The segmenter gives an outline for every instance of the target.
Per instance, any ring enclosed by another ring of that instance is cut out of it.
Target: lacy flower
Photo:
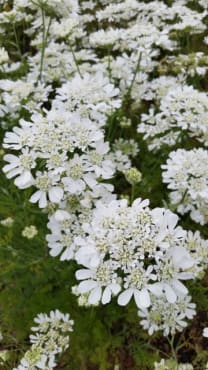
[[[91,290],[92,292],[89,296],[89,303],[95,303],[101,300],[103,304],[108,303],[112,297],[110,291],[117,283],[119,290],[112,290],[113,295],[120,293],[117,304],[126,305],[133,296],[138,307],[142,308],[151,306],[151,294],[158,296],[165,296],[168,303],[174,303],[181,294],[185,295],[189,292],[181,280],[194,278],[194,271],[198,262],[190,255],[186,243],[187,232],[177,225],[178,217],[170,211],[162,208],[156,208],[152,210],[148,207],[148,200],[136,199],[130,207],[126,199],[113,201],[106,205],[98,201],[96,207],[92,212],[91,221],[82,225],[85,234],[79,240],[79,247],[75,257],[78,263],[83,265],[86,269],[78,270],[76,274],[77,279],[82,281],[78,286],[78,291],[82,294]]]

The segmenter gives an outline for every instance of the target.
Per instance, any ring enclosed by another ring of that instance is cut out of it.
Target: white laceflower
[[[61,254],[60,260],[69,260],[74,258],[75,251],[77,251],[76,238],[81,235],[82,230],[79,222],[79,218],[75,214],[72,209],[70,213],[65,210],[57,210],[49,219],[47,226],[51,230],[51,234],[47,235],[46,239],[48,242],[48,246],[50,249],[50,255],[54,256]]]
[[[208,4],[206,0],[199,0],[199,4],[205,9],[207,10],[208,8]]]
[[[31,328],[34,334],[30,335],[30,339],[31,347],[25,354],[21,361],[19,366],[12,370],[36,370],[40,369],[45,370],[50,370],[54,369],[58,365],[55,361],[55,356],[65,351],[69,346],[69,333],[73,330],[73,326],[74,322],[70,318],[70,314],[64,314],[58,310],[54,310],[56,311],[51,311],[49,315],[42,313],[38,314],[34,321],[36,324],[36,326]]]
[[[115,29],[111,28],[107,30],[102,29],[95,32],[90,35],[89,42],[92,47],[98,47],[103,48],[109,47],[113,49],[114,50],[119,49],[121,44],[122,44],[122,41],[126,39],[123,29]]]
[[[0,50],[0,64],[3,64],[9,61],[9,56],[7,50],[3,47],[1,47]]]
[[[11,178],[16,177],[14,181],[15,185],[22,189],[26,188],[34,184],[34,179],[31,171],[36,165],[36,153],[31,151],[30,151],[28,147],[25,148],[23,148],[22,153],[20,156],[16,156],[12,154],[7,154],[4,156],[4,160],[9,163],[8,164],[4,166],[2,170],[6,173],[7,177],[7,178]]]
[[[208,68],[208,57],[205,53],[201,52],[194,52],[187,55],[185,54],[181,54],[177,56],[172,56],[168,57],[167,62],[166,60],[168,70],[172,69],[177,73],[179,73],[183,75],[183,79],[189,75],[193,77],[194,75],[203,76],[205,75]]]
[[[182,4],[181,5],[177,5],[177,3],[173,3],[172,8],[171,8],[175,14],[177,14],[179,18],[177,22],[172,24],[168,27],[170,31],[171,30],[185,30],[188,26],[190,30],[190,34],[197,34],[203,32],[204,29],[205,31],[205,25],[202,20],[206,17],[206,12],[198,12],[189,8],[189,7]]]
[[[99,202],[92,214],[91,221],[82,225],[86,235],[80,239],[80,247],[75,256],[78,263],[84,265],[86,269],[78,270],[76,274],[77,279],[83,281],[77,286],[81,294],[90,291],[89,303],[99,302],[108,303],[111,298],[110,291],[113,283],[118,284],[121,290],[117,304],[126,305],[133,296],[138,307],[142,308],[151,306],[151,294],[158,296],[165,296],[166,301],[172,304],[182,295],[186,295],[189,291],[181,281],[194,278],[194,272],[198,262],[190,254],[186,245],[186,238],[187,232],[177,225],[178,217],[170,211],[162,208],[150,209],[148,200],[136,199],[130,207],[126,199],[113,201],[106,205]],[[106,299],[106,291],[108,287],[108,294]]]
[[[208,213],[207,209],[208,203],[208,177],[207,173],[208,159],[208,153],[205,149],[199,148],[190,150],[180,149],[170,153],[169,157],[166,164],[161,166],[163,170],[163,182],[167,184],[169,189],[171,190],[170,197],[171,204],[175,205],[177,207],[177,211],[182,214],[190,212],[190,217],[195,221],[203,225],[208,222]]]
[[[154,290],[151,285],[152,282],[156,280],[156,276],[153,272],[153,266],[149,266],[145,269],[142,262],[141,264],[136,265],[132,268],[128,267],[128,272],[124,280],[124,288],[125,288],[124,292],[119,295],[118,300],[118,305],[125,306],[129,302],[132,296],[134,296],[135,301],[138,307],[150,307],[151,303],[149,291]]]
[[[204,337],[208,337],[208,327],[207,327],[203,329],[203,335]]]
[[[203,143],[207,146],[208,144],[208,108],[207,110],[208,102],[208,95],[195,89],[192,86],[182,85],[169,90],[166,95],[162,98],[160,103],[159,112],[155,113],[153,109],[149,110],[149,114],[143,114],[141,118],[141,123],[139,124],[137,129],[139,133],[144,133],[144,139],[148,139],[149,143],[149,149],[159,149],[163,144],[172,145],[180,141],[183,135],[188,135]]]
[[[33,239],[38,233],[38,231],[35,225],[29,225],[31,226],[26,226],[22,231],[22,236],[28,239]]]
[[[30,201],[51,211],[48,224],[50,233],[47,237],[50,254],[64,260],[76,259],[82,267],[76,274],[79,284],[76,289],[79,305],[107,304],[114,296],[118,296],[118,304],[125,306],[133,298],[143,315],[143,326],[151,333],[160,329],[167,335],[186,326],[185,318],[193,318],[195,307],[190,301],[184,281],[201,276],[208,262],[207,241],[203,240],[198,233],[187,232],[177,225],[178,217],[168,210],[162,208],[150,209],[147,201],[136,200],[130,207],[126,200],[116,201],[111,183],[117,169],[125,174],[129,183],[133,185],[141,180],[141,173],[131,165],[129,157],[137,157],[138,145],[131,139],[135,121],[129,119],[151,104],[149,114],[142,114],[142,122],[138,129],[148,141],[149,149],[159,148],[163,145],[176,145],[184,135],[208,146],[208,96],[187,84],[187,76],[204,75],[207,70],[207,58],[200,53],[186,56],[180,53],[180,32],[185,31],[188,39],[192,34],[206,31],[207,0],[198,0],[198,10],[193,10],[189,0],[158,1],[116,0],[13,0],[7,8],[1,0],[0,20],[2,35],[12,34],[8,30],[11,25],[26,33],[28,49],[23,51],[24,43],[21,39],[20,48],[0,49],[1,73],[6,72],[6,77],[0,81],[0,112],[3,127],[15,127],[5,135],[4,146],[8,151],[4,158],[7,163],[3,169],[8,178],[14,178],[15,185],[21,189],[35,186]],[[163,178],[175,192],[171,198],[181,214],[190,211],[192,218],[202,224],[207,221],[207,157],[200,148],[196,162],[189,173],[193,158],[183,161],[183,170],[176,172],[174,181],[167,165],[168,176]],[[31,337],[32,346],[22,360],[18,370],[34,369],[52,370],[56,365],[54,356],[69,346],[66,331],[70,331],[70,318],[56,311],[49,315],[41,314],[35,320],[38,325]],[[104,141],[105,127],[110,140],[118,134],[122,137],[110,144]],[[29,238],[37,231],[25,227],[23,235]],[[158,310],[167,312],[166,317],[158,317]],[[2,220],[1,225],[9,225],[12,220]],[[165,49],[172,52],[170,56],[165,55]],[[21,29],[23,19],[26,29]],[[172,56],[177,48],[177,58]],[[125,133],[129,139],[123,139]],[[203,40],[208,43],[207,36]]]
[[[103,140],[103,131],[92,121],[88,118],[81,117],[78,112],[70,112],[65,110],[53,109],[49,111],[45,111],[45,115],[38,113],[33,114],[30,122],[24,120],[20,120],[21,127],[14,127],[12,132],[7,132],[5,139],[4,145],[7,149],[20,150],[19,155],[7,154],[3,157],[9,163],[2,168],[8,178],[16,177],[14,182],[16,186],[22,189],[35,185],[36,190],[29,200],[33,203],[38,202],[40,208],[45,208],[50,203],[58,204],[69,196],[74,194],[78,196],[82,193],[99,187],[100,181],[112,178],[117,168],[121,171],[131,166],[128,155],[119,156],[118,150],[111,155],[109,144]],[[41,164],[42,171],[35,170]],[[95,192],[95,198],[97,198],[97,189]]]
[[[205,240],[201,238],[199,231],[196,231],[194,234],[191,230],[187,232],[186,240],[185,242],[190,254],[194,259],[198,261],[197,266],[194,270],[194,274],[199,278],[204,276],[204,272],[207,268],[208,260],[208,240]]]
[[[104,20],[108,20],[113,21],[117,23],[123,20],[127,21],[134,17],[137,13],[138,15],[139,4],[137,0],[127,0],[117,3],[113,3],[108,5],[103,9],[96,12],[96,18],[97,18],[99,22]]]
[[[70,111],[78,110],[83,116],[92,118],[100,125],[105,123],[105,116],[110,113],[114,109],[120,108],[121,102],[119,95],[119,89],[117,88],[110,82],[108,77],[103,76],[102,72],[92,73],[86,73],[81,77],[78,73],[69,81],[63,84],[61,88],[57,89],[57,96],[53,103],[54,108],[58,107],[60,109],[67,109]]]
[[[170,358],[172,359],[161,359],[161,361],[159,362],[155,362],[154,365],[154,370],[192,370],[194,369],[192,365],[193,364],[187,363],[179,363],[174,359]]]
[[[66,200],[59,204],[60,208],[49,216],[49,221],[47,226],[51,233],[46,236],[51,256],[55,257],[59,255],[61,261],[74,259],[75,255],[84,242],[83,236],[85,235],[82,225],[91,219],[92,211],[98,200],[102,200],[103,203],[108,203],[114,199],[116,195],[112,194],[113,188],[110,184],[104,184],[100,183],[93,187],[93,189],[77,194],[72,194],[67,196]]]
[[[59,175],[55,175],[52,171],[50,172],[42,172],[38,171],[36,174],[36,178],[34,183],[37,189],[38,189],[30,198],[30,202],[34,203],[38,202],[39,207],[42,208],[46,208],[49,200],[52,203],[58,203],[63,199],[64,191],[62,187],[58,185],[59,179],[60,181],[60,177]]]
[[[33,142],[33,138],[31,134],[32,130],[33,123],[31,122],[26,121],[22,119],[19,123],[21,127],[16,126],[12,128],[14,129],[11,131],[6,132],[3,146],[8,149],[15,150],[19,150],[31,146]]]
[[[126,140],[122,138],[118,139],[116,139],[113,144],[113,147],[114,151],[119,150],[126,155],[133,157],[135,157],[137,156],[139,152],[139,148],[138,144],[134,139]],[[125,124],[124,125],[125,127]]]
[[[121,289],[120,284],[120,280],[115,270],[116,270],[111,261],[106,261],[96,267],[91,267],[88,269],[77,270],[76,275],[77,280],[84,280],[79,284],[78,289],[79,293],[84,294],[82,293],[90,292],[88,299],[90,304],[95,304],[101,301],[104,304],[109,303],[113,295],[117,295]]]
[[[45,6],[46,10],[51,14],[53,10],[54,14],[54,18],[57,13],[57,16],[66,17],[72,14],[76,15],[79,9],[78,1],[76,0],[47,0],[39,1],[35,2],[30,0],[15,0],[14,3],[14,8],[20,13],[26,10],[23,8],[28,8],[34,10],[40,10],[41,6]],[[37,18],[37,13],[36,16]]]
[[[175,88],[179,87],[185,78],[183,75],[178,75],[180,76],[175,77],[168,75],[164,75],[146,82],[145,87],[146,89],[143,94],[143,99],[148,100],[153,100],[157,102],[161,100],[170,90],[174,90]]]
[[[37,111],[43,104],[48,98],[48,96],[51,90],[51,87],[40,83],[40,81],[36,86],[36,81],[29,78],[27,79],[22,79],[14,81],[6,79],[0,80],[0,90],[2,91],[1,96],[6,109],[6,113],[8,113],[12,116],[16,116],[17,112],[20,113],[21,109],[24,108],[30,112]]]
[[[7,218],[0,220],[0,223],[1,225],[9,228],[13,226],[14,220],[15,219],[11,217],[7,217]]]
[[[169,334],[174,335],[178,331],[182,331],[187,325],[187,319],[191,319],[195,316],[196,312],[196,305],[191,302],[191,297],[182,295],[178,296],[176,301],[173,303],[167,302],[165,295],[158,297],[151,295],[151,300],[152,304],[151,307],[147,308],[140,309],[138,312],[139,317],[142,318],[140,323],[145,330],[148,330],[148,334],[151,335],[157,331],[162,331],[164,336],[168,336]]]

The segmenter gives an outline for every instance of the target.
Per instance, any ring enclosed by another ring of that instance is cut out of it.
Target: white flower
[[[32,140],[31,132],[32,126],[32,122],[28,122],[24,120],[20,120],[20,122],[19,122],[21,127],[14,127],[12,132],[6,132],[4,140],[4,145],[3,143],[4,148],[9,148],[13,150],[17,150],[21,149],[26,146],[30,146],[30,144]]]
[[[162,97],[159,109],[156,114],[151,107],[149,114],[143,114],[141,118],[141,124],[139,124],[137,129],[139,133],[144,133],[144,139],[150,139],[149,149],[159,148],[164,144],[173,145],[177,142],[180,142],[181,139],[186,133],[190,136],[203,143],[207,146],[208,144],[208,124],[207,126],[208,119],[207,110],[208,98],[206,93],[198,91],[191,86],[177,84],[175,88],[169,89],[166,95]],[[167,139],[170,132],[175,133],[175,140],[168,143]],[[153,144],[155,139],[158,145]],[[157,137],[158,133],[161,137]]]
[[[78,270],[76,273],[76,278],[79,280],[85,280],[78,285],[78,291],[82,294],[88,292],[90,292],[88,299],[90,304],[96,304],[101,300],[102,303],[105,304],[110,302],[112,295],[117,295],[121,288],[120,286],[118,277],[112,265],[108,262],[105,262],[99,266],[95,268],[86,269]]]
[[[7,154],[4,156],[4,160],[10,163],[6,165],[1,169],[5,172],[8,178],[16,177],[15,182],[14,180],[15,185],[21,189],[27,188],[28,187],[34,184],[34,179],[31,170],[35,167],[36,163],[35,161],[36,157],[36,153],[30,152],[28,148],[22,149],[22,153],[19,157],[12,154]]]
[[[76,218],[75,215],[71,215],[69,212],[62,210],[58,210],[51,216],[48,225],[47,223],[48,228],[52,231],[52,234],[46,236],[46,240],[48,241],[48,246],[50,249],[50,256],[56,256],[61,254],[60,260],[68,260],[73,259],[77,248],[75,241],[76,236],[80,231],[80,227]]]
[[[121,103],[120,99],[118,98],[119,90],[110,82],[108,78],[103,76],[101,72],[96,73],[86,73],[81,77],[77,74],[72,80],[67,82],[68,83],[63,84],[61,88],[57,89],[58,94],[53,104],[54,108],[58,107],[59,109],[63,106],[71,111],[77,110],[86,117],[89,117],[96,120],[97,113],[108,114],[112,109],[119,108]],[[98,124],[101,125],[104,123],[102,119]],[[99,115],[98,119],[102,117]]]
[[[162,208],[157,208],[152,210],[148,209],[149,200],[136,199],[130,207],[126,199],[112,201],[107,205],[97,202],[96,207],[92,212],[90,221],[83,224],[82,228],[84,232],[81,238],[76,239],[78,249],[75,256],[78,263],[88,267],[88,270],[84,270],[76,275],[78,279],[84,280],[80,285],[80,294],[93,290],[93,293],[89,295],[89,303],[95,303],[102,299],[102,288],[109,286],[113,277],[119,282],[121,290],[118,300],[118,304],[127,305],[133,295],[138,308],[151,306],[150,293],[158,297],[164,294],[168,302],[173,303],[182,295],[186,295],[189,291],[181,281],[194,278],[198,269],[199,260],[191,256],[186,244],[186,238],[187,232],[177,225],[178,217],[170,211]],[[96,272],[101,270],[103,274],[103,280],[99,280],[101,275]]]
[[[58,180],[59,180],[59,176],[57,175],[53,175],[53,173],[45,173],[37,172],[36,174],[36,178],[35,185],[39,190],[36,191],[30,198],[30,202],[34,203],[38,202],[40,208],[44,208],[46,207],[48,203],[48,199],[53,203],[59,203],[63,197],[64,192],[62,188],[61,187],[56,185]]]
[[[70,320],[70,314],[64,314],[58,310],[54,310],[56,311],[51,311],[49,315],[41,313],[35,317],[34,321],[37,325],[31,329],[35,334],[30,335],[30,341],[32,344],[31,348],[27,351],[21,361],[19,366],[12,370],[34,370],[39,369],[46,370],[50,370],[54,369],[57,365],[55,361],[55,355],[59,354],[63,352],[68,348],[69,344],[69,332],[73,331],[73,320]]]
[[[28,239],[32,239],[38,234],[38,230],[37,229],[34,225],[29,225],[31,226],[26,226],[22,231],[22,236],[27,238]]]
[[[126,289],[119,295],[118,300],[118,304],[123,306],[128,304],[133,294],[137,307],[140,308],[149,307],[151,304],[149,291],[154,291],[154,286],[151,286],[151,284],[148,284],[148,281],[156,279],[156,275],[152,274],[153,267],[149,266],[146,271],[141,264],[133,268],[126,277],[125,280],[124,286]]]
[[[203,335],[204,337],[208,337],[208,327],[207,327],[203,329]]]
[[[191,297],[182,295],[173,303],[168,302],[164,295],[158,297],[151,295],[151,299],[152,305],[148,308],[142,308],[138,311],[138,315],[142,318],[141,323],[142,327],[146,330],[148,330],[148,334],[151,335],[155,332],[161,330],[165,336],[170,334],[174,335],[177,330],[182,331],[187,325],[186,319],[192,319],[196,313],[196,305],[191,302]]]
[[[189,212],[192,219],[197,222],[204,224],[208,221],[208,214],[207,210],[208,200],[208,178],[207,174],[208,158],[208,154],[206,150],[201,148],[191,150],[179,149],[177,151],[171,152],[166,164],[161,166],[163,170],[163,182],[168,184],[168,188],[171,189],[170,197],[171,203],[176,205],[178,211],[182,214]]]
[[[13,223],[14,223],[14,219],[11,217],[7,217],[7,218],[0,220],[0,224],[3,226],[8,227],[12,227]]]

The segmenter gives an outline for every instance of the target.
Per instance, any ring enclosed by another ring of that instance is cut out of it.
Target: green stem
[[[131,199],[130,197],[131,204],[132,204],[134,200],[134,197],[135,193],[134,195],[135,191],[135,185],[132,185],[131,190]]]
[[[22,61],[22,54],[19,44],[19,42],[16,30],[15,24],[14,22],[12,23],[13,29],[15,40],[16,45],[19,56]]]
[[[142,52],[140,52],[139,55],[138,61],[136,66],[134,74],[130,85],[126,94],[127,97],[129,97],[131,93],[131,91],[133,87],[136,77],[136,76],[140,69],[141,58],[142,56]]]
[[[170,340],[168,337],[167,337],[171,350],[172,355],[176,362],[178,363],[177,355],[176,351],[174,347],[174,338],[176,337],[172,336]]]
[[[45,15],[45,11],[43,7],[41,7],[42,26],[43,27],[42,34],[42,40],[41,57],[40,66],[38,80],[40,80],[41,82],[43,70],[44,59],[46,46],[49,33],[50,26],[52,21],[52,18],[50,18],[48,24],[47,28],[46,30]]]
[[[73,58],[74,61],[77,69],[77,71],[81,78],[83,78],[83,77],[80,70],[79,66],[78,61],[75,54],[73,49],[71,45],[69,43],[70,50],[72,54]]]
[[[108,47],[108,64],[107,69],[109,76],[109,80],[111,81],[112,74],[111,73],[111,47]]]

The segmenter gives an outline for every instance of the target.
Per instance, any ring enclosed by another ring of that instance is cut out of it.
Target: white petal
[[[20,188],[24,188],[29,186],[31,185],[33,181],[31,180],[33,180],[32,173],[31,175],[30,171],[24,171],[21,175],[16,178],[14,182],[15,185]]]
[[[55,219],[59,222],[63,221],[67,219],[70,219],[70,216],[68,212],[63,210],[57,210],[54,215]]]
[[[88,301],[91,304],[97,304],[100,300],[102,292],[102,288],[99,286],[96,287],[96,288],[92,290],[89,296]]]
[[[49,193],[48,193],[50,201],[55,203],[59,203],[63,197],[64,192],[62,188],[58,187],[52,187],[49,191]]]
[[[30,199],[30,202],[35,203],[39,200],[41,195],[41,191],[39,190],[38,190],[30,197],[29,201]]]
[[[204,337],[208,337],[208,327],[207,327],[203,329],[203,335]]]
[[[172,283],[177,290],[184,295],[185,293],[185,296],[188,292],[188,289],[185,287],[183,283],[182,283],[178,280],[174,279]]]
[[[189,253],[184,247],[177,246],[170,249],[170,254],[173,258],[173,263],[177,266],[181,268],[185,269],[189,268],[193,266],[195,262],[193,258],[191,257]]]
[[[15,162],[8,164],[3,167],[2,170],[5,174],[6,173],[10,171],[18,166],[19,168],[19,163]]]
[[[92,275],[92,271],[88,269],[81,269],[75,272],[77,273],[75,275],[77,280],[81,280],[90,278]]]
[[[177,297],[174,291],[170,286],[171,285],[165,284],[165,294],[168,301],[168,302],[173,303],[175,303]]]
[[[47,200],[46,193],[41,191],[41,193],[39,201],[39,207],[41,208],[45,208],[47,205]]]
[[[62,254],[60,258],[60,261],[69,260],[73,259],[74,255],[74,251],[72,247],[67,247],[63,253]]]
[[[92,280],[87,280],[83,281],[79,284],[78,289],[78,290],[81,294],[84,293],[89,292],[89,291],[97,286],[97,282]]]
[[[14,169],[13,169],[9,171],[6,175],[6,177],[10,179],[11,178],[21,173],[22,172],[20,168],[19,167]]]
[[[91,178],[93,177],[89,175],[85,175],[84,178],[85,181],[89,187],[93,189],[94,186],[96,186],[97,182],[94,178]]]
[[[160,296],[163,294],[163,287],[161,283],[154,283],[156,284],[151,284],[148,288],[153,294],[159,297]]]
[[[111,298],[111,291],[109,287],[106,287],[104,290],[102,297],[102,304],[106,304],[110,302]]]
[[[134,291],[134,295],[135,301],[138,307],[140,308],[144,308],[149,307],[151,303],[150,301],[150,297],[148,291],[145,289],[140,290],[142,291],[136,290]]]
[[[176,225],[178,221],[179,217],[175,214],[168,210],[167,210],[164,215],[165,218],[168,226],[172,229],[174,229],[174,228]]]
[[[121,288],[121,286],[120,285],[115,283],[116,284],[110,284],[109,286],[113,294],[116,295],[120,292]]]
[[[50,253],[50,255],[55,257],[56,256],[61,252],[63,247],[61,246],[63,245],[58,245],[60,244],[56,245],[55,247],[52,247],[49,253]]]
[[[119,295],[118,300],[119,301],[117,301],[119,305],[124,306],[128,304],[133,294],[134,290],[131,288],[130,288],[126,290]]]
[[[3,160],[4,158],[4,161],[13,163],[11,162],[15,162],[18,163],[16,162],[20,163],[20,161],[18,157],[12,154],[8,154],[4,155]]]

